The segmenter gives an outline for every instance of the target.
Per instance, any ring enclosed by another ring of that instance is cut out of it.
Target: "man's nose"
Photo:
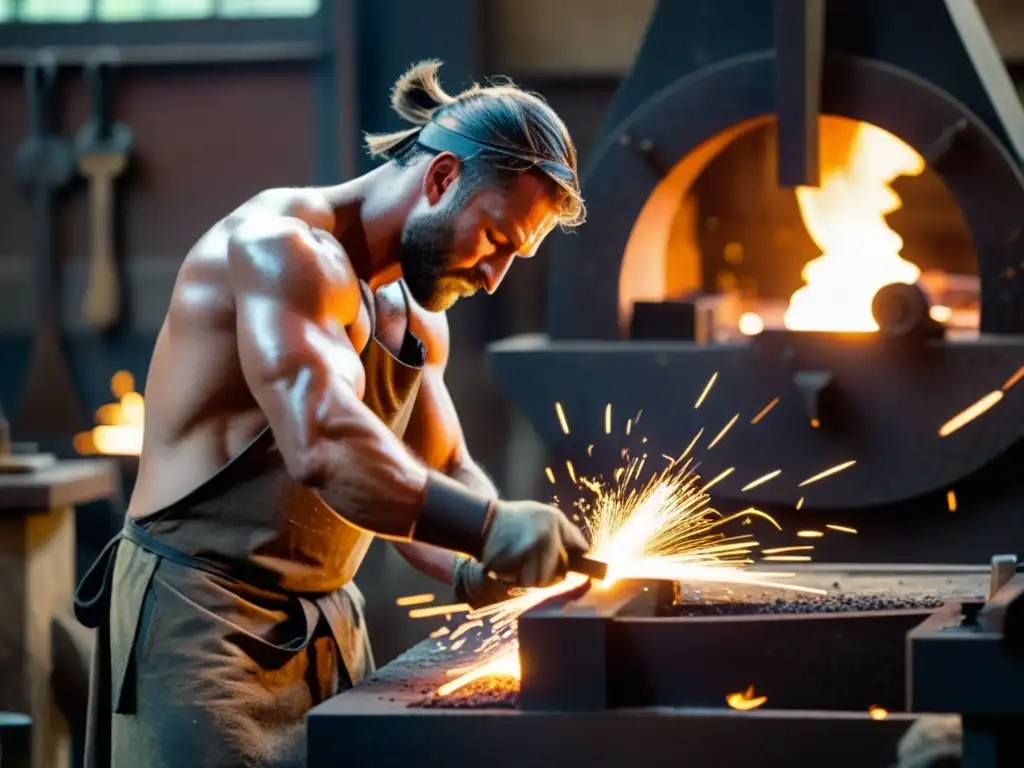
[[[494,256],[487,259],[481,263],[479,268],[483,277],[484,287],[486,291],[489,295],[493,295],[501,283],[508,271],[515,256],[513,254],[505,256]]]

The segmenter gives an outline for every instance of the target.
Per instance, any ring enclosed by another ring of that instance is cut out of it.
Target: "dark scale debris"
[[[725,602],[702,601],[687,599],[673,607],[672,614],[679,616],[723,616],[738,615],[783,614],[846,613],[903,610],[930,610],[940,607],[945,602],[944,598],[934,596],[916,597],[903,597],[880,594],[841,594],[816,597],[803,596],[789,599],[773,599],[766,595],[764,600]]]
[[[435,693],[418,702],[410,703],[410,707],[446,709],[473,709],[486,708],[515,709],[519,690],[519,683],[516,678],[507,676],[495,676],[480,679],[472,682],[446,696],[441,696]]]

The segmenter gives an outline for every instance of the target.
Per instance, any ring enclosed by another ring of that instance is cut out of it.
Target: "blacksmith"
[[[496,290],[515,258],[530,258],[555,226],[576,226],[583,218],[574,146],[561,120],[544,102],[510,84],[476,88],[451,97],[438,85],[436,61],[414,66],[395,86],[392,106],[411,126],[396,134],[368,136],[368,151],[387,162],[366,175],[334,187],[266,190],[230,213],[201,238],[184,260],[152,358],[146,391],[146,429],[138,476],[125,527],[85,578],[76,604],[80,620],[99,629],[90,700],[88,766],[121,768],[279,768],[305,765],[305,715],[312,706],[358,682],[372,667],[359,596],[351,582],[374,534],[389,539],[420,570],[455,586],[458,596],[478,605],[503,597],[508,585],[544,586],[563,576],[569,554],[586,549],[586,540],[558,509],[530,501],[504,502],[469,454],[444,379],[450,341],[444,312],[460,297]]]

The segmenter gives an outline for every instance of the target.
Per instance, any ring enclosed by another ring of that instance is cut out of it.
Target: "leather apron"
[[[206,766],[298,767],[305,764],[305,713],[314,705],[357,683],[373,666],[362,610],[362,598],[352,581],[373,535],[346,522],[313,491],[290,478],[269,427],[212,478],[171,506],[143,517],[129,519],[86,574],[76,596],[76,616],[98,632],[92,668],[86,746],[86,768]],[[375,301],[366,284],[360,286],[371,317],[371,338],[361,356],[366,375],[365,404],[400,437],[404,434],[418,392],[425,354],[422,343],[407,329],[400,355],[394,357],[377,339]],[[408,319],[410,300],[402,283]]]

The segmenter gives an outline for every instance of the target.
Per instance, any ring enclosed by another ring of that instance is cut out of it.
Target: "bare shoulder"
[[[234,212],[243,221],[255,217],[274,215],[297,219],[313,228],[332,231],[335,223],[334,211],[324,191],[318,188],[276,188],[262,191]]]
[[[334,217],[329,205],[316,190],[282,190],[279,198],[265,204],[254,198],[251,208],[244,207],[236,212],[228,243],[228,261],[233,289],[237,295],[260,295],[278,300],[311,315],[347,316],[355,314],[361,301],[357,276],[340,243],[330,234]],[[276,190],[263,194],[274,196]]]

